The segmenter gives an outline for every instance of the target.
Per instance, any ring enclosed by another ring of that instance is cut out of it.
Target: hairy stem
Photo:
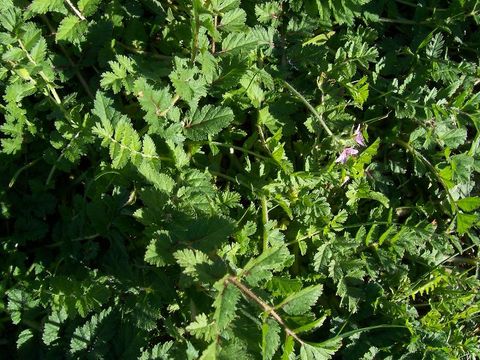
[[[71,65],[75,72],[75,74],[77,78],[87,94],[91,99],[95,99],[94,98],[92,91],[91,91],[87,82],[72,59],[68,52],[61,44],[57,44],[69,63]],[[42,15],[42,19],[49,29],[52,34],[55,33],[55,30],[48,19],[45,15]]]
[[[66,2],[72,10],[82,21],[87,19],[83,16],[83,15],[73,4],[70,0],[65,0]]]
[[[337,138],[329,128],[325,122],[323,118],[311,104],[307,101],[303,95],[298,92],[295,88],[286,81],[284,80],[283,82],[286,88],[290,90],[298,99],[302,101],[319,122],[322,127],[323,127],[325,131],[334,141],[338,143],[338,139]]]
[[[53,97],[56,103],[60,105],[62,102],[59,96],[51,82],[43,71],[40,71],[39,74],[46,83],[47,88]],[[23,40],[18,39],[19,47],[23,50],[26,55],[28,59],[33,65],[37,66],[37,65],[36,61],[32,58],[30,54],[24,45],[22,41]]]
[[[268,213],[267,200],[265,195],[262,195],[261,198],[262,221],[263,229],[263,251],[266,251],[268,247],[268,237],[267,224],[269,219],[268,217]]]
[[[441,176],[440,176],[435,168],[426,157],[415,149],[409,144],[401,140],[395,140],[396,143],[404,148],[414,156],[420,159],[430,171],[442,186],[446,192],[447,196],[449,202],[453,212],[458,212],[458,207],[447,185]]]
[[[273,308],[257,296],[252,290],[247,287],[234,276],[231,276],[227,278],[226,282],[229,282],[238,288],[244,295],[258,304],[265,312],[265,313],[273,318],[283,327],[286,334],[294,339],[301,344],[304,344],[304,341],[297,336],[295,332],[288,327],[285,322],[275,310],[274,308]]]

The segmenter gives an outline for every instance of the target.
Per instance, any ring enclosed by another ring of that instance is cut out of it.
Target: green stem
[[[25,165],[16,171],[8,185],[9,188],[12,188],[16,181],[18,177],[22,172],[31,167],[41,160],[41,158],[38,158]]]
[[[231,148],[251,155],[263,160],[272,160],[271,158],[264,156],[252,151],[239,146],[234,146],[236,145],[222,143],[214,141],[211,141],[207,143],[209,144],[216,145],[216,146],[223,147]]]
[[[47,88],[52,95],[55,101],[58,105],[59,105],[63,104],[59,96],[51,82],[43,71],[40,71],[39,74],[46,83],[47,87]],[[32,58],[30,54],[24,45],[22,41],[23,40],[18,39],[19,47],[23,50],[27,57],[30,62],[35,66],[37,66],[37,65],[36,61]]]
[[[298,342],[302,345],[304,344],[304,341],[298,337],[298,336],[294,331],[289,328],[285,322],[275,310],[274,308],[273,308],[264,301],[258,297],[255,293],[241,282],[236,276],[231,276],[226,279],[226,283],[230,283],[237,287],[246,297],[255,302],[261,307],[266,314],[272,317],[283,327],[286,334],[294,338]]]
[[[415,157],[419,158],[427,167],[433,175],[438,181],[442,186],[446,192],[448,200],[452,209],[453,214],[454,213],[458,212],[458,207],[447,185],[441,176],[440,176],[435,168],[425,156],[412,147],[410,144],[398,139],[394,141],[404,148],[409,152]]]
[[[266,251],[268,247],[268,237],[267,224],[269,220],[268,215],[268,213],[267,200],[265,195],[262,195],[260,199],[261,201],[262,218],[263,232],[263,251]]]
[[[319,122],[324,129],[327,134],[337,143],[339,142],[337,138],[329,128],[323,119],[323,118],[311,104],[306,100],[304,96],[297,91],[294,87],[287,82],[288,81],[283,80],[283,82],[286,88],[290,90],[298,99],[302,101]]]
[[[94,99],[94,97],[92,91],[91,91],[87,82],[70,56],[67,50],[60,44],[57,44],[69,63],[71,65],[75,72],[76,77],[77,77],[88,96],[92,99]],[[47,15],[41,15],[42,19],[45,23],[49,29],[53,35],[56,31],[46,16]]]

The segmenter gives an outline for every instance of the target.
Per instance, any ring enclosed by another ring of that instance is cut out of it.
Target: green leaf
[[[217,358],[217,342],[215,341],[212,343],[203,351],[201,356],[199,360],[216,360]]]
[[[92,15],[97,11],[99,4],[103,1],[101,0],[79,0],[78,3],[78,8],[83,15],[83,16],[87,17]]]
[[[438,33],[434,35],[430,42],[428,43],[426,51],[427,56],[434,58],[439,58],[443,49],[444,43],[443,37],[442,33],[438,32]]]
[[[479,216],[475,214],[467,214],[460,212],[457,215],[457,232],[461,235],[465,234],[473,226],[478,222],[479,218]]]
[[[38,14],[44,14],[48,12],[58,12],[63,13],[65,14],[67,10],[66,9],[64,5],[64,1],[62,0],[33,0],[29,7],[30,11],[31,11]]]
[[[62,309],[58,311],[53,311],[52,313],[45,322],[42,337],[43,342],[47,345],[51,344],[59,338],[59,333],[61,324],[67,319],[67,314],[65,310],[66,309]]]
[[[369,94],[369,85],[367,81],[368,79],[366,75],[359,80],[354,83],[350,83],[346,84],[346,87],[353,99],[354,103],[357,107],[362,108],[363,105],[368,98]]]
[[[302,46],[313,45],[317,45],[315,46],[322,45],[328,41],[335,33],[335,31],[328,31],[330,32],[322,33],[302,43]]]
[[[155,167],[149,160],[145,159],[142,163],[138,168],[139,173],[143,175],[151,184],[153,184],[156,189],[166,193],[171,193],[175,185],[175,181],[171,177],[166,174],[159,172]]]
[[[134,129],[129,120],[122,118],[116,125],[114,138],[110,145],[110,155],[112,159],[112,167],[120,169],[126,165],[129,159],[134,160],[134,157],[138,155],[142,145],[139,138],[138,133]]]
[[[323,287],[320,283],[319,285],[310,286],[303,289],[289,296],[280,303],[276,308],[281,308],[287,313],[291,315],[300,315],[304,314],[310,310],[310,309],[316,302],[322,293]]]
[[[301,326],[298,328],[294,329],[294,334],[299,334],[305,332],[310,332],[322,326],[326,319],[327,319],[327,315],[326,314],[311,322]]]
[[[139,359],[142,360],[172,360],[171,353],[172,347],[174,346],[174,342],[172,341],[166,341],[168,342],[156,344],[151,350],[143,351]]]
[[[28,329],[24,329],[26,330],[21,331],[19,335],[16,343],[17,347],[17,349],[19,349],[31,339],[33,338],[33,334],[32,330]]]
[[[217,285],[219,292],[213,304],[215,308],[214,319],[220,331],[224,330],[234,318],[235,316],[238,301],[240,300],[241,295],[240,291],[237,287],[230,283],[225,281],[227,279],[221,279]]]
[[[7,308],[12,320],[13,324],[19,324],[22,319],[22,312],[29,310],[35,307],[38,303],[38,301],[33,299],[31,295],[25,291],[20,289],[14,289],[7,291],[8,299]]]
[[[467,197],[457,201],[457,204],[461,210],[469,212],[476,210],[480,207],[480,197]]]
[[[1,13],[0,14],[0,25],[4,27],[7,31],[12,32],[16,26],[18,22],[21,17],[20,12],[18,9],[13,6],[13,3],[9,2],[8,5],[2,3],[3,8]]]
[[[240,277],[244,277],[249,284],[253,286],[257,285],[260,281],[272,279],[272,272],[283,270],[282,269],[293,259],[285,245],[277,245],[267,249],[259,256],[250,260],[240,273]]]
[[[165,266],[173,261],[173,257],[171,254],[171,241],[169,236],[164,232],[160,232],[157,236],[157,238],[152,239],[147,247],[146,252],[144,257],[144,261],[151,265],[159,267]]]
[[[211,105],[207,105],[199,110],[197,109],[184,124],[184,131],[187,138],[194,140],[206,140],[209,136],[213,136],[217,134],[231,123],[234,118],[233,112],[230,108],[224,107],[215,107]]]
[[[212,341],[215,335],[214,322],[209,320],[206,314],[202,313],[197,315],[194,322],[190,323],[186,328],[187,331],[198,339],[202,339],[206,341]]]
[[[98,314],[92,316],[90,320],[83,325],[75,329],[73,336],[70,343],[70,352],[73,354],[86,349],[95,341],[97,336],[100,332],[100,327],[105,323],[109,321],[109,317],[112,312],[111,307],[102,311]]]
[[[458,148],[460,145],[464,144],[467,138],[467,130],[463,128],[458,128],[456,129],[451,129],[439,135],[439,139],[444,142],[445,146],[450,147],[448,148],[454,149]]]
[[[224,13],[235,9],[239,7],[241,2],[240,0],[213,0],[211,1],[212,5],[212,7],[216,13]]]
[[[175,57],[175,70],[171,72],[169,76],[178,96],[188,102],[194,104],[198,103],[199,99],[207,95],[206,84],[206,80],[202,75],[196,66],[190,66],[188,60]]]
[[[294,356],[295,345],[295,341],[293,337],[291,335],[287,335],[286,339],[284,343],[284,349],[281,360],[289,360],[292,358],[292,354]]]
[[[130,59],[126,57],[121,55],[116,55],[116,61],[109,61],[110,68],[112,69],[112,72],[108,71],[103,73],[101,83],[100,83],[103,88],[111,88],[115,94],[119,92],[123,87],[126,89],[127,93],[131,93],[132,81],[130,75],[135,72],[134,67],[134,62]]]
[[[32,48],[30,52],[31,58],[33,59],[35,63],[39,64],[45,61],[47,49],[46,40],[42,37],[40,37],[38,41],[36,43]]]
[[[208,256],[204,253],[200,251],[196,250],[189,249],[180,250],[176,251],[173,255],[179,265],[184,269],[184,273],[188,275],[195,275],[197,271],[196,265],[206,264],[210,264],[212,263]]]
[[[259,42],[259,41],[256,37],[253,32],[244,33],[240,32],[236,32],[234,33],[230,33],[226,36],[222,42],[222,49],[221,53],[236,54],[242,52],[249,51],[255,49]]]
[[[341,339],[337,339],[319,344],[312,345],[308,343],[301,344],[300,353],[300,360],[327,360],[332,358],[332,357],[338,350],[341,346]]]
[[[80,20],[77,16],[73,15],[69,15],[61,21],[56,34],[56,42],[64,40],[73,43],[79,43],[85,40],[83,36],[87,28],[87,22]]]
[[[271,319],[267,319],[262,325],[262,360],[271,360],[275,354],[280,345],[281,340],[280,339],[280,333],[281,329],[279,324],[275,321]]]
[[[474,162],[474,158],[466,154],[458,154],[460,155],[455,155],[451,157],[451,164],[453,172],[453,179],[459,182],[468,182],[470,179]]]
[[[245,11],[237,7],[236,9],[226,12],[223,16],[219,26],[220,29],[230,32],[243,30],[245,28],[246,16]]]

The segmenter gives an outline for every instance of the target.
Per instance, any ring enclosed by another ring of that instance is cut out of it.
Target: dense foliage
[[[0,0],[0,273],[0,351],[9,358],[182,359],[478,359],[480,355],[479,235],[480,107],[480,2],[476,0],[294,0],[274,1],[238,0]]]

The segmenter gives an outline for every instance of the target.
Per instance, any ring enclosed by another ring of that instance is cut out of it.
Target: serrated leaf
[[[209,264],[212,262],[207,255],[201,251],[189,249],[177,250],[173,255],[179,265],[184,269],[184,273],[188,275],[194,275],[197,271],[196,266],[200,264]]]
[[[59,332],[61,324],[67,319],[67,314],[64,308],[60,309],[62,310],[52,312],[52,313],[45,322],[42,337],[43,342],[47,345],[49,345],[55,341],[59,338]]]
[[[459,128],[455,129],[452,129],[444,133],[439,136],[440,140],[444,142],[445,146],[450,147],[448,148],[454,149],[458,148],[460,145],[464,144],[467,138],[467,130],[463,128]]]
[[[249,51],[256,48],[259,43],[258,39],[255,36],[252,32],[246,33],[238,32],[230,33],[226,36],[222,42],[222,49],[221,53],[236,54],[245,51]]]
[[[78,3],[78,8],[83,15],[83,16],[87,17],[92,15],[97,11],[99,4],[103,1],[101,0],[79,0]]]
[[[209,341],[213,340],[214,336],[214,322],[209,321],[207,315],[203,313],[197,315],[194,322],[190,323],[185,329],[197,338],[205,340],[205,341]]]
[[[219,28],[229,32],[238,31],[242,30],[245,26],[246,18],[246,14],[244,10],[239,8],[226,12],[223,16]]]
[[[107,319],[111,313],[113,309],[109,308],[102,311],[98,314],[93,315],[90,320],[83,325],[76,328],[70,343],[70,352],[73,354],[86,349],[95,341],[96,334],[98,334],[99,328],[104,322],[108,321]]]
[[[170,73],[169,77],[179,97],[188,102],[194,104],[198,103],[199,99],[207,95],[206,80],[202,75],[196,66],[191,66],[187,60],[176,57],[175,60],[175,70]]]
[[[319,344],[311,345],[307,343],[302,344],[300,351],[300,360],[327,360],[332,358],[332,357],[338,350],[341,346],[341,339],[336,338],[335,340],[330,341]]]
[[[237,304],[240,299],[241,295],[240,291],[237,287],[232,284],[228,282],[226,283],[225,279],[221,279],[219,287],[219,292],[213,304],[215,308],[214,319],[220,331],[224,330],[234,318],[236,313]]]
[[[139,359],[142,360],[173,360],[170,353],[174,345],[174,341],[166,341],[168,342],[156,344],[151,350],[147,350],[143,352],[142,353]]]
[[[438,58],[442,55],[441,54],[444,44],[443,35],[440,33],[436,33],[433,37],[429,43],[428,43],[426,51],[427,56],[434,58]]]
[[[25,53],[21,48],[13,47],[5,51],[2,55],[2,60],[5,61],[14,61],[18,62],[24,58],[25,57]]]
[[[87,22],[80,20],[77,16],[73,15],[69,15],[63,19],[60,23],[59,27],[56,34],[56,40],[57,42],[62,40],[67,41],[73,43],[80,43],[83,39],[83,35],[87,28]]]
[[[476,210],[480,207],[480,197],[467,197],[457,201],[457,204],[461,210],[469,212]]]
[[[46,56],[47,47],[45,39],[41,36],[39,39],[32,48],[30,52],[31,57],[34,61],[35,63],[39,64],[43,62],[45,60]]]
[[[299,334],[305,332],[309,332],[321,327],[327,318],[326,314],[321,317],[311,322],[301,326],[298,328],[294,329],[294,333]]]
[[[19,335],[18,336],[16,344],[17,345],[17,349],[19,349],[31,339],[33,338],[33,334],[32,330],[28,329],[24,329],[26,330],[21,331]]]
[[[171,254],[171,241],[168,235],[164,232],[160,233],[158,237],[154,239],[152,239],[147,247],[146,252],[144,257],[144,261],[151,265],[162,267],[172,262],[174,257]]]
[[[282,308],[286,312],[291,315],[300,315],[304,314],[310,310],[310,309],[316,302],[322,293],[323,287],[320,283],[319,285],[310,286],[303,289],[289,296],[280,303],[276,308]]]
[[[199,110],[198,109],[191,115],[189,120],[184,125],[184,131],[187,138],[194,140],[206,140],[209,136],[213,136],[219,133],[224,128],[228,126],[234,119],[233,111],[229,108],[225,107],[215,107],[211,105],[207,105]]]
[[[275,354],[280,345],[280,333],[281,329],[279,324],[275,321],[271,319],[267,319],[262,325],[262,360],[271,360]]]
[[[217,343],[218,342],[214,341],[203,351],[201,356],[199,360],[216,360],[217,358]]]
[[[270,279],[272,276],[272,272],[278,271],[282,270],[291,259],[292,258],[287,248],[283,245],[277,245],[277,246],[269,248],[256,258],[250,260],[241,272],[241,277],[245,277],[246,281],[253,286],[257,285],[261,281]]]
[[[66,11],[63,0],[33,0],[29,7],[30,11],[31,11],[38,14],[44,14],[48,12],[56,12],[65,13]]]
[[[10,32],[14,29],[17,24],[18,20],[22,17],[20,15],[20,11],[13,6],[13,3],[9,3],[8,5],[4,5],[4,7],[0,13],[0,23],[6,30]]]
[[[112,167],[115,168],[120,169],[124,167],[130,159],[134,162],[136,157],[138,157],[142,145],[138,134],[133,127],[128,119],[122,117],[115,127],[114,139],[110,144],[110,155],[112,159]]]
[[[459,212],[457,215],[457,232],[461,235],[465,234],[467,231],[479,221],[479,216],[475,214],[467,214]]]
[[[295,346],[295,342],[294,338],[290,335],[287,335],[286,339],[284,343],[284,347],[283,352],[281,359],[282,360],[288,360],[292,359],[292,356],[294,356]]]
[[[153,184],[156,189],[162,191],[166,193],[171,193],[175,185],[175,181],[171,177],[164,173],[162,173],[156,169],[152,163],[147,159],[145,159],[138,168],[138,171],[152,184]]]

